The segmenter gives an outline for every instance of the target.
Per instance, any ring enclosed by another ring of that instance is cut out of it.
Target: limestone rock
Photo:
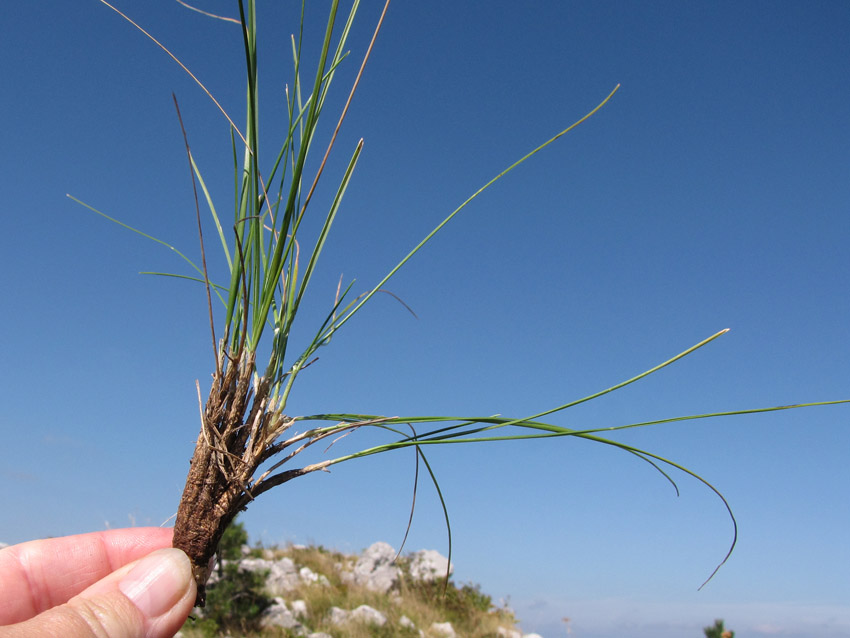
[[[297,618],[306,618],[308,615],[307,603],[303,600],[293,600],[290,604],[293,615]]]
[[[285,601],[279,597],[275,597],[272,605],[263,613],[262,626],[267,628],[272,627],[279,627],[287,629],[296,629],[301,627],[301,623],[296,619],[292,611],[288,609]]]
[[[387,622],[386,616],[377,610],[365,604],[358,607],[351,612],[351,618],[371,625],[382,626]]]
[[[379,611],[367,605],[361,605],[352,611],[346,610],[336,607],[331,607],[329,618],[329,622],[334,625],[341,625],[353,620],[373,625],[382,626],[387,622],[387,618]]]
[[[300,578],[302,582],[310,584],[315,583],[325,586],[329,586],[330,583],[325,575],[316,573],[307,567],[302,567],[298,572]]]
[[[431,633],[442,638],[457,638],[457,635],[451,623],[450,622],[438,623],[434,622],[429,629]]]
[[[382,593],[387,593],[396,583],[400,575],[400,569],[392,564],[397,552],[388,544],[384,542],[376,542],[364,551],[363,555],[356,561],[351,577],[356,584],[365,586],[371,590]]]
[[[349,619],[351,612],[347,610],[342,609],[335,606],[332,606],[329,611],[328,622],[333,625],[340,625],[346,623]]]
[[[266,588],[271,596],[281,596],[294,589],[299,583],[299,575],[292,559],[285,557],[275,561],[257,558],[245,558],[240,561],[240,568],[250,571],[268,571],[266,583]]]
[[[453,565],[449,565],[448,559],[435,550],[421,550],[412,554],[410,566],[410,576],[415,579],[428,582],[444,578],[448,569],[450,575],[453,571]]]
[[[399,620],[399,623],[402,627],[417,631],[419,638],[426,638],[425,633],[423,630],[417,628],[414,622],[405,615],[402,615]]]

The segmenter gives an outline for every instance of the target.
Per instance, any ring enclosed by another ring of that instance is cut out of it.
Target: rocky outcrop
[[[303,565],[299,565],[290,556],[278,557],[271,550],[263,550],[261,558],[251,557],[247,546],[239,563],[240,569],[266,573],[266,591],[273,599],[273,603],[265,612],[262,624],[268,628],[282,628],[304,638],[331,638],[327,634],[310,630],[316,623],[311,621],[308,605],[304,600],[294,599],[297,588],[305,586],[329,586],[331,581],[364,587],[371,591],[387,595],[391,601],[399,598],[399,587],[403,578],[418,581],[430,582],[441,579],[453,572],[453,567],[445,556],[434,550],[423,550],[413,553],[397,564],[397,551],[385,542],[376,542],[358,556],[345,556],[334,564],[333,573],[321,574]],[[352,622],[381,628],[388,623],[386,613],[367,605],[361,605],[353,609],[331,607],[321,620],[326,625],[339,626]],[[415,632],[422,638],[461,638],[450,622],[435,622],[426,628],[420,628],[408,617],[395,615],[395,621],[399,626]],[[512,627],[499,627],[497,634],[505,638],[541,638],[535,634],[522,634]],[[215,569],[209,585],[214,585],[219,576]]]
[[[371,625],[382,626],[386,624],[387,620],[386,616],[377,610],[367,605],[361,605],[353,610],[346,610],[336,607],[331,607],[329,617],[329,622],[334,625],[340,625],[355,621]]]
[[[296,617],[294,610],[290,610],[283,598],[279,597],[275,597],[274,602],[265,612],[262,623],[262,627],[278,627],[298,630],[303,627]]]
[[[364,551],[355,564],[352,572],[343,571],[342,575],[343,581],[353,582],[358,585],[362,585],[373,591],[387,593],[397,582],[401,574],[400,569],[394,565],[397,553],[390,545],[384,542],[376,542]]]
[[[444,578],[447,574],[451,575],[454,570],[453,565],[450,565],[448,559],[435,550],[421,550],[413,554],[409,569],[410,575],[414,580],[421,580],[427,582]]]
[[[397,551],[385,542],[376,542],[364,551],[362,555],[358,558],[351,571],[342,571],[343,581],[362,585],[373,591],[387,593],[396,586],[401,575],[401,570],[395,563]],[[449,564],[448,559],[435,550],[421,550],[411,555],[408,569],[411,579],[427,582],[443,578],[447,575],[453,573],[453,566]]]

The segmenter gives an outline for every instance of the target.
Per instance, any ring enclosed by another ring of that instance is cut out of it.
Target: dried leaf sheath
[[[209,576],[212,559],[222,535],[229,524],[240,510],[240,503],[257,465],[256,456],[245,449],[248,436],[243,420],[252,391],[251,382],[255,367],[253,353],[243,353],[236,362],[228,365],[220,360],[222,375],[216,374],[202,417],[201,431],[198,437],[176,519],[173,545],[185,551],[192,561],[194,574],[198,589],[196,604],[203,607],[205,596],[205,584]]]
[[[244,351],[235,362],[228,362],[226,354],[220,360],[221,377],[217,372],[202,417],[201,431],[198,437],[176,519],[173,545],[187,552],[191,560],[198,589],[197,605],[204,606],[205,584],[208,579],[212,560],[224,530],[253,497],[250,486],[256,469],[272,452],[266,427],[271,421],[281,422],[266,411],[268,384],[263,378],[253,387],[255,355]],[[253,393],[253,403],[248,419],[244,418]],[[284,430],[275,427],[276,435]]]
[[[279,437],[290,428],[293,421],[281,413],[269,395],[270,384],[267,378],[256,376],[255,354],[246,350],[233,359],[225,352],[219,359],[221,374],[215,374],[212,388],[202,415],[202,423],[175,522],[173,546],[185,551],[191,560],[198,591],[196,605],[204,606],[205,584],[210,574],[212,560],[225,529],[255,496],[296,477],[326,468],[330,460],[272,474],[274,470],[305,448],[337,432],[338,428],[311,430],[282,441]],[[257,472],[262,464],[296,443],[300,444],[292,453],[257,477]],[[360,425],[351,423],[346,429]]]

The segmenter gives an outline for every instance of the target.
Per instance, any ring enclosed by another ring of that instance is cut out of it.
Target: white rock
[[[435,550],[420,550],[412,555],[410,566],[410,574],[412,578],[428,582],[445,577],[447,570],[450,575],[453,571],[453,565],[449,565],[448,559]]]
[[[331,607],[328,621],[334,625],[341,625],[353,620],[374,625],[382,626],[387,622],[387,618],[379,611],[367,605],[362,605],[351,611],[346,610],[336,607]]]
[[[503,627],[499,627],[497,630],[498,635],[507,638],[523,638],[520,632],[514,629],[507,629]]]
[[[445,638],[456,638],[457,635],[453,627],[450,622],[440,623],[434,622],[431,626],[429,631],[433,633]]]
[[[295,617],[302,618],[306,618],[308,615],[308,610],[306,602],[303,600],[295,600],[290,603],[292,612]]]
[[[334,606],[330,607],[328,622],[333,625],[340,625],[346,623],[349,619],[351,612]]]
[[[403,615],[399,620],[399,624],[403,627],[413,630],[416,630],[416,624],[406,616]],[[419,628],[417,631],[419,638],[425,638],[425,632]]]
[[[531,633],[527,634],[523,634],[522,638],[541,638],[543,637],[536,633]]]
[[[0,542],[0,549],[10,546],[8,544]]]
[[[387,622],[387,618],[379,611],[367,605],[362,605],[351,611],[351,618],[358,620],[365,623],[379,626],[383,626]]]
[[[323,632],[315,632],[307,635],[307,638],[333,638],[331,635]]]
[[[370,589],[382,593],[387,593],[397,581],[400,575],[400,569],[392,564],[396,554],[395,550],[388,544],[384,542],[376,542],[367,549],[355,564],[353,572],[353,579],[355,583],[365,586]]]
[[[330,583],[327,577],[322,574],[318,574],[307,567],[302,567],[299,571],[299,576],[302,582],[310,584],[316,583],[325,586],[329,586]]]
[[[242,558],[239,562],[240,569],[253,572],[265,570],[271,570],[274,565],[274,561],[261,558]],[[223,563],[227,564],[228,560]]]
[[[275,597],[272,605],[264,612],[261,624],[265,628],[274,627],[279,627],[289,629],[299,628],[301,625],[296,619],[292,612],[288,609],[284,600],[279,597]]]
[[[266,582],[266,588],[271,596],[280,596],[293,590],[299,583],[299,577],[293,561],[286,557],[275,561],[256,558],[248,558],[240,560],[240,568],[250,571],[260,571],[267,570],[268,574]]]
[[[319,581],[319,575],[314,572],[309,568],[305,566],[299,570],[299,575],[302,581],[309,583],[314,583]]]

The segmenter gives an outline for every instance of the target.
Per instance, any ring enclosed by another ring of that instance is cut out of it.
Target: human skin
[[[15,638],[27,636],[61,636],[67,638],[164,638],[172,636],[180,629],[191,611],[197,593],[190,562],[182,551],[172,548],[172,530],[167,528],[131,528],[26,542],[0,550],[0,638]]]

